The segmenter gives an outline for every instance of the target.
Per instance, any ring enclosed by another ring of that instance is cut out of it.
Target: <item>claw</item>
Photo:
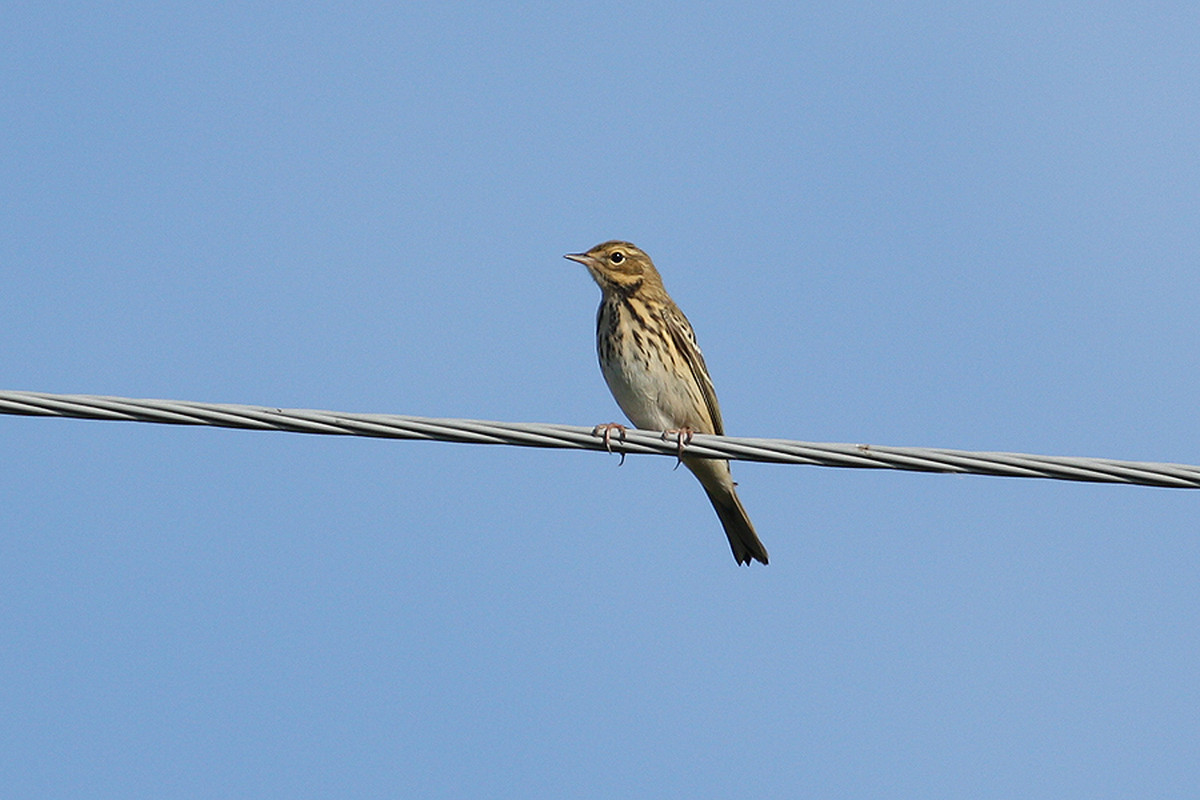
[[[617,430],[620,441],[623,443],[625,439],[626,426],[613,422],[598,425],[594,428],[592,433],[594,436],[599,435],[603,432],[603,441],[606,449],[609,453],[613,453],[611,442],[611,435],[613,430]],[[626,455],[625,451],[619,452],[620,458],[618,466],[623,465]]]
[[[662,437],[664,441],[668,439],[669,435],[675,435],[677,442],[677,462],[673,469],[677,469],[682,462],[682,455],[686,446],[690,444],[693,438],[695,431],[690,426],[677,429],[669,430],[663,432]]]

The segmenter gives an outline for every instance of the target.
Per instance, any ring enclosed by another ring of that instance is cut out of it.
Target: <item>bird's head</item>
[[[661,279],[649,256],[629,242],[614,240],[597,245],[585,253],[568,254],[563,257],[583,264],[604,292],[614,291],[624,293],[632,293],[644,285],[661,289]]]

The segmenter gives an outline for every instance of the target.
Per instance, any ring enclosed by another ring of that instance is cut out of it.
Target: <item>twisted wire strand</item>
[[[591,450],[607,450],[604,440],[589,427],[536,423],[516,423],[264,407],[246,405],[0,390],[0,414],[146,422],[306,433]],[[1053,479],[1182,488],[1200,488],[1200,466],[998,452],[974,452],[949,449],[799,441],[695,434],[686,448],[690,456],[776,463]],[[677,442],[659,432],[628,429],[623,436],[610,437],[611,452],[676,456]]]

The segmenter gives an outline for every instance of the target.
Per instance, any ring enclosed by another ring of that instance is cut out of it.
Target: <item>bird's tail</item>
[[[706,486],[705,490],[723,526],[735,558],[739,564],[749,564],[753,558],[766,566],[768,562],[768,554],[758,537],[750,520],[738,497],[736,490],[731,489],[725,493],[709,491]]]
[[[748,564],[755,559],[766,566],[768,562],[768,553],[759,539],[749,518],[737,495],[727,462],[718,460],[690,459],[685,457],[683,461],[700,481],[721,522],[730,544],[735,560],[740,564]]]

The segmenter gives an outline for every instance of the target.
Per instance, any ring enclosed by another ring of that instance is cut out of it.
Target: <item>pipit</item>
[[[678,437],[680,461],[699,479],[723,526],[737,563],[749,564],[752,558],[767,565],[767,553],[737,495],[728,461],[689,457],[684,450],[693,433],[725,434],[715,390],[689,321],[667,293],[652,260],[637,247],[625,241],[608,241],[580,254],[569,254],[564,257],[584,265],[601,289],[602,297],[597,318],[597,352],[602,373],[618,405],[636,428],[663,431]],[[608,443],[614,430],[624,431],[615,423],[596,427]]]

